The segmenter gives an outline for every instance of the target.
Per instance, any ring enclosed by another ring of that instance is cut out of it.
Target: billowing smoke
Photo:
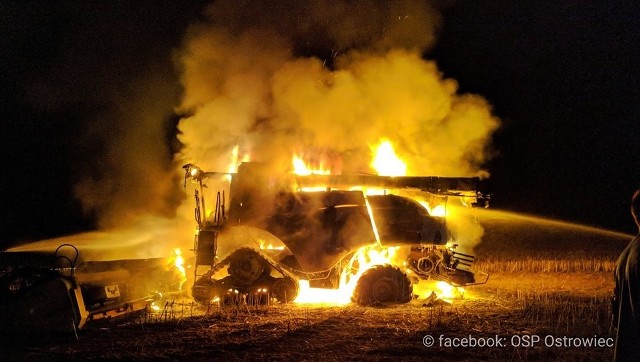
[[[45,173],[74,184],[73,190],[58,190],[46,181],[40,187],[50,193],[69,193],[57,199],[40,197],[38,204],[51,200],[65,200],[74,196],[79,199],[87,219],[101,229],[132,223],[142,215],[173,216],[182,198],[178,168],[173,162],[177,146],[170,141],[175,138],[175,108],[180,98],[180,86],[176,74],[171,51],[179,46],[186,27],[192,20],[192,12],[199,12],[198,0],[176,2],[97,3],[82,1],[57,2],[46,5],[24,2],[3,5],[3,23],[13,26],[6,33],[6,55],[12,60],[9,73],[18,85],[15,96],[34,110],[32,117],[15,117],[14,122],[25,128],[25,135],[35,148],[51,149],[51,153],[40,156],[51,161]],[[50,204],[46,212],[63,213],[64,205]]]
[[[475,255],[475,249],[484,234],[484,229],[477,220],[477,209],[470,209],[457,206],[448,207],[447,214],[447,226],[451,232],[453,237],[454,243],[458,244],[456,251],[467,254]]]
[[[491,135],[498,125],[487,101],[478,95],[457,93],[458,86],[455,80],[444,78],[434,62],[422,57],[433,46],[441,22],[437,7],[426,1],[361,2],[295,1],[267,2],[217,1],[206,12],[208,19],[191,27],[179,57],[184,91],[181,110],[189,115],[179,122],[180,139],[185,146],[180,156],[186,162],[193,162],[208,170],[227,171],[232,149],[238,144],[241,154],[249,155],[253,161],[267,161],[284,171],[291,167],[291,158],[295,153],[309,160],[328,158],[324,163],[341,166],[332,172],[352,173],[371,173],[371,147],[385,137],[394,144],[397,153],[407,164],[408,175],[471,176],[487,176],[481,166],[490,153],[488,147]],[[457,219],[450,223],[456,238],[468,246],[474,245],[482,234],[482,227],[465,219]]]
[[[250,154],[252,160],[276,162],[287,168],[293,154],[323,153],[339,158],[342,172],[372,172],[370,146],[383,137],[392,140],[399,156],[408,162],[408,174],[454,176],[486,175],[481,166],[487,158],[487,143],[499,123],[491,113],[489,104],[480,96],[457,93],[457,82],[444,78],[433,61],[424,60],[421,55],[433,45],[439,25],[439,16],[436,8],[423,1],[333,2],[319,1],[303,2],[287,1],[271,3],[220,1],[207,8],[208,21],[193,26],[187,36],[180,60],[184,93],[181,109],[190,114],[179,122],[180,140],[186,145],[181,155],[185,161],[197,163],[207,169],[226,170],[232,148],[238,144],[242,153]]]
[[[492,132],[498,125],[487,102],[477,95],[458,95],[456,81],[443,78],[435,62],[422,59],[435,42],[441,21],[437,6],[427,1],[242,1],[222,0],[209,5],[204,14],[204,20],[190,27],[174,57],[182,85],[182,100],[167,49],[179,43],[179,39],[166,39],[166,34],[137,26],[140,21],[155,21],[159,30],[173,25],[179,30],[189,18],[175,3],[150,12],[134,7],[103,12],[78,4],[71,13],[58,13],[59,20],[71,23],[59,47],[60,57],[29,79],[29,95],[40,107],[61,113],[76,110],[68,117],[75,120],[69,148],[75,152],[70,162],[76,184],[74,191],[86,211],[95,216],[102,228],[126,224],[144,215],[174,216],[184,196],[180,189],[179,165],[192,162],[207,170],[227,171],[233,147],[239,145],[239,159],[248,154],[252,160],[279,163],[286,170],[294,153],[311,157],[315,154],[328,155],[343,173],[370,172],[371,146],[384,137],[392,141],[398,155],[407,162],[409,174],[452,176],[485,175],[481,165],[487,158],[487,146]],[[175,158],[178,147],[171,144],[173,133],[171,116],[174,111],[181,115],[178,138],[185,146]],[[192,223],[192,202],[184,202],[177,214],[187,214]],[[173,237],[163,241],[169,244],[189,238]]]
[[[108,113],[99,115],[100,119],[96,120],[82,139],[82,147],[87,148],[100,155],[97,163],[94,155],[88,159],[77,161],[84,172],[79,176],[74,191],[86,210],[97,213],[100,227],[105,228],[130,224],[139,220],[140,216],[151,215],[172,217],[182,197],[179,186],[180,175],[176,170],[176,165],[171,161],[173,156],[167,141],[170,132],[165,124],[167,116],[167,105],[174,101],[170,80],[162,78],[163,72],[156,74],[149,74],[146,79],[138,80],[132,88],[120,90],[121,94],[112,96],[116,101]]]

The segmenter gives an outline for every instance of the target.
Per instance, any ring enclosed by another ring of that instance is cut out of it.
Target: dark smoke
[[[173,155],[177,150],[175,107],[178,103],[181,90],[173,60],[173,50],[178,47],[187,25],[200,15],[203,1],[87,2],[74,0],[61,2],[4,2],[0,7],[1,38],[3,46],[0,69],[7,82],[1,95],[14,104],[14,117],[7,122],[16,126],[5,130],[7,151],[2,153],[12,161],[18,158],[25,164],[7,167],[8,174],[20,169],[28,170],[31,178],[25,183],[16,182],[2,190],[30,196],[14,203],[18,206],[1,217],[18,235],[31,236],[32,228],[19,220],[28,218],[39,219],[41,224],[51,223],[53,229],[65,230],[64,222],[82,212],[84,226],[108,227],[133,221],[143,214],[172,216],[182,197]],[[81,201],[81,207],[66,204],[75,197]],[[62,188],[57,180],[65,180]]]

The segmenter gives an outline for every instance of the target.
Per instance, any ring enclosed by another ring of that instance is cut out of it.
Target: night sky
[[[637,25],[639,4],[635,2],[612,4],[596,1],[561,1],[546,3],[541,7],[538,1],[480,1],[462,3],[446,13],[444,31],[434,56],[447,75],[459,80],[463,90],[482,94],[493,104],[495,113],[503,120],[502,128],[496,133],[493,144],[498,154],[490,164],[495,207],[514,210],[629,232],[638,232],[629,214],[630,195],[640,186],[640,95],[637,62],[640,31]]]
[[[628,207],[631,194],[640,184],[640,95],[637,63],[640,29],[637,25],[639,3],[611,4],[601,1],[560,1],[544,3],[529,1],[461,1],[445,5],[438,43],[423,56],[435,60],[446,77],[457,79],[461,92],[478,93],[488,100],[502,123],[492,142],[493,158],[486,166],[490,173],[494,207],[602,227],[632,233],[636,232]],[[38,2],[11,1],[0,3],[0,105],[2,109],[0,140],[2,171],[0,201],[0,246],[97,228],[95,211],[84,209],[73,193],[75,185],[88,176],[95,179],[106,178],[113,165],[102,163],[110,149],[104,144],[110,135],[122,132],[123,122],[104,122],[130,113],[128,107],[118,105],[138,96],[132,85],[149,81],[149,98],[157,100],[165,132],[158,136],[168,149],[162,167],[173,168],[171,153],[176,151],[175,128],[181,88],[173,57],[188,26],[199,18],[206,1],[171,1],[109,2],[91,6],[84,1],[52,2],[45,6]],[[144,175],[130,176],[153,189],[155,180]],[[179,180],[175,184],[177,193],[181,192]]]

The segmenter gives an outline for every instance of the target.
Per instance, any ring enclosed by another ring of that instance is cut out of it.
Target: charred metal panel
[[[411,199],[395,195],[378,195],[366,197],[370,203],[379,233],[382,245],[420,244],[425,243],[440,245],[447,243],[447,233],[444,223],[444,219],[431,217],[427,210],[417,202]]]
[[[268,218],[265,228],[283,241],[295,256],[304,271],[313,272],[331,268],[349,252],[362,246],[371,244],[376,242],[375,237],[362,192],[358,191],[331,191],[327,192],[280,193],[277,197],[273,214]]]

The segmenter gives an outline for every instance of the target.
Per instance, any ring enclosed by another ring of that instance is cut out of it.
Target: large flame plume
[[[371,165],[377,172],[378,175],[383,176],[403,176],[407,174],[407,168],[405,162],[396,155],[392,143],[387,139],[383,138],[377,146],[373,147],[374,151],[374,156]]]
[[[180,289],[182,289],[183,285],[187,282],[187,274],[184,257],[182,255],[182,250],[179,248],[175,248],[174,250],[175,256],[171,259],[173,259],[173,268],[178,271],[179,277]]]
[[[148,215],[192,219],[192,209],[189,198],[180,192],[179,165],[195,162],[205,170],[230,171],[228,156],[237,145],[238,162],[250,153],[256,161],[282,161],[283,169],[288,167],[292,154],[319,150],[338,159],[343,171],[372,173],[367,146],[384,136],[391,141],[412,174],[457,175],[485,174],[480,165],[487,157],[487,142],[498,123],[485,100],[476,95],[458,94],[456,81],[443,77],[435,62],[422,58],[434,45],[441,21],[437,2],[411,0],[393,1],[339,2],[286,0],[274,2],[219,0],[208,6],[198,22],[189,28],[173,54],[179,81],[165,62],[168,54],[160,53],[161,47],[153,47],[159,54],[157,63],[135,58],[133,50],[116,59],[129,67],[111,67],[101,85],[108,89],[107,95],[85,91],[95,86],[96,79],[85,77],[96,65],[83,62],[90,58],[79,52],[94,47],[76,47],[69,41],[70,51],[54,69],[74,70],[74,88],[58,94],[50,91],[38,99],[50,108],[62,107],[67,101],[88,98],[98,109],[86,120],[87,128],[78,130],[78,149],[93,157],[82,157],[74,166],[75,193],[89,215],[96,218],[99,229],[131,225]],[[111,49],[138,49],[137,44],[124,38],[103,37]],[[178,139],[185,145],[181,152],[173,130],[176,122],[179,129]],[[47,83],[69,77],[56,72]],[[89,41],[81,31],[70,40]],[[81,25],[94,28],[95,22],[88,18]],[[176,83],[182,83],[182,95],[178,94]],[[45,84],[37,89],[58,89]],[[131,65],[135,65],[135,74],[130,74]]]

